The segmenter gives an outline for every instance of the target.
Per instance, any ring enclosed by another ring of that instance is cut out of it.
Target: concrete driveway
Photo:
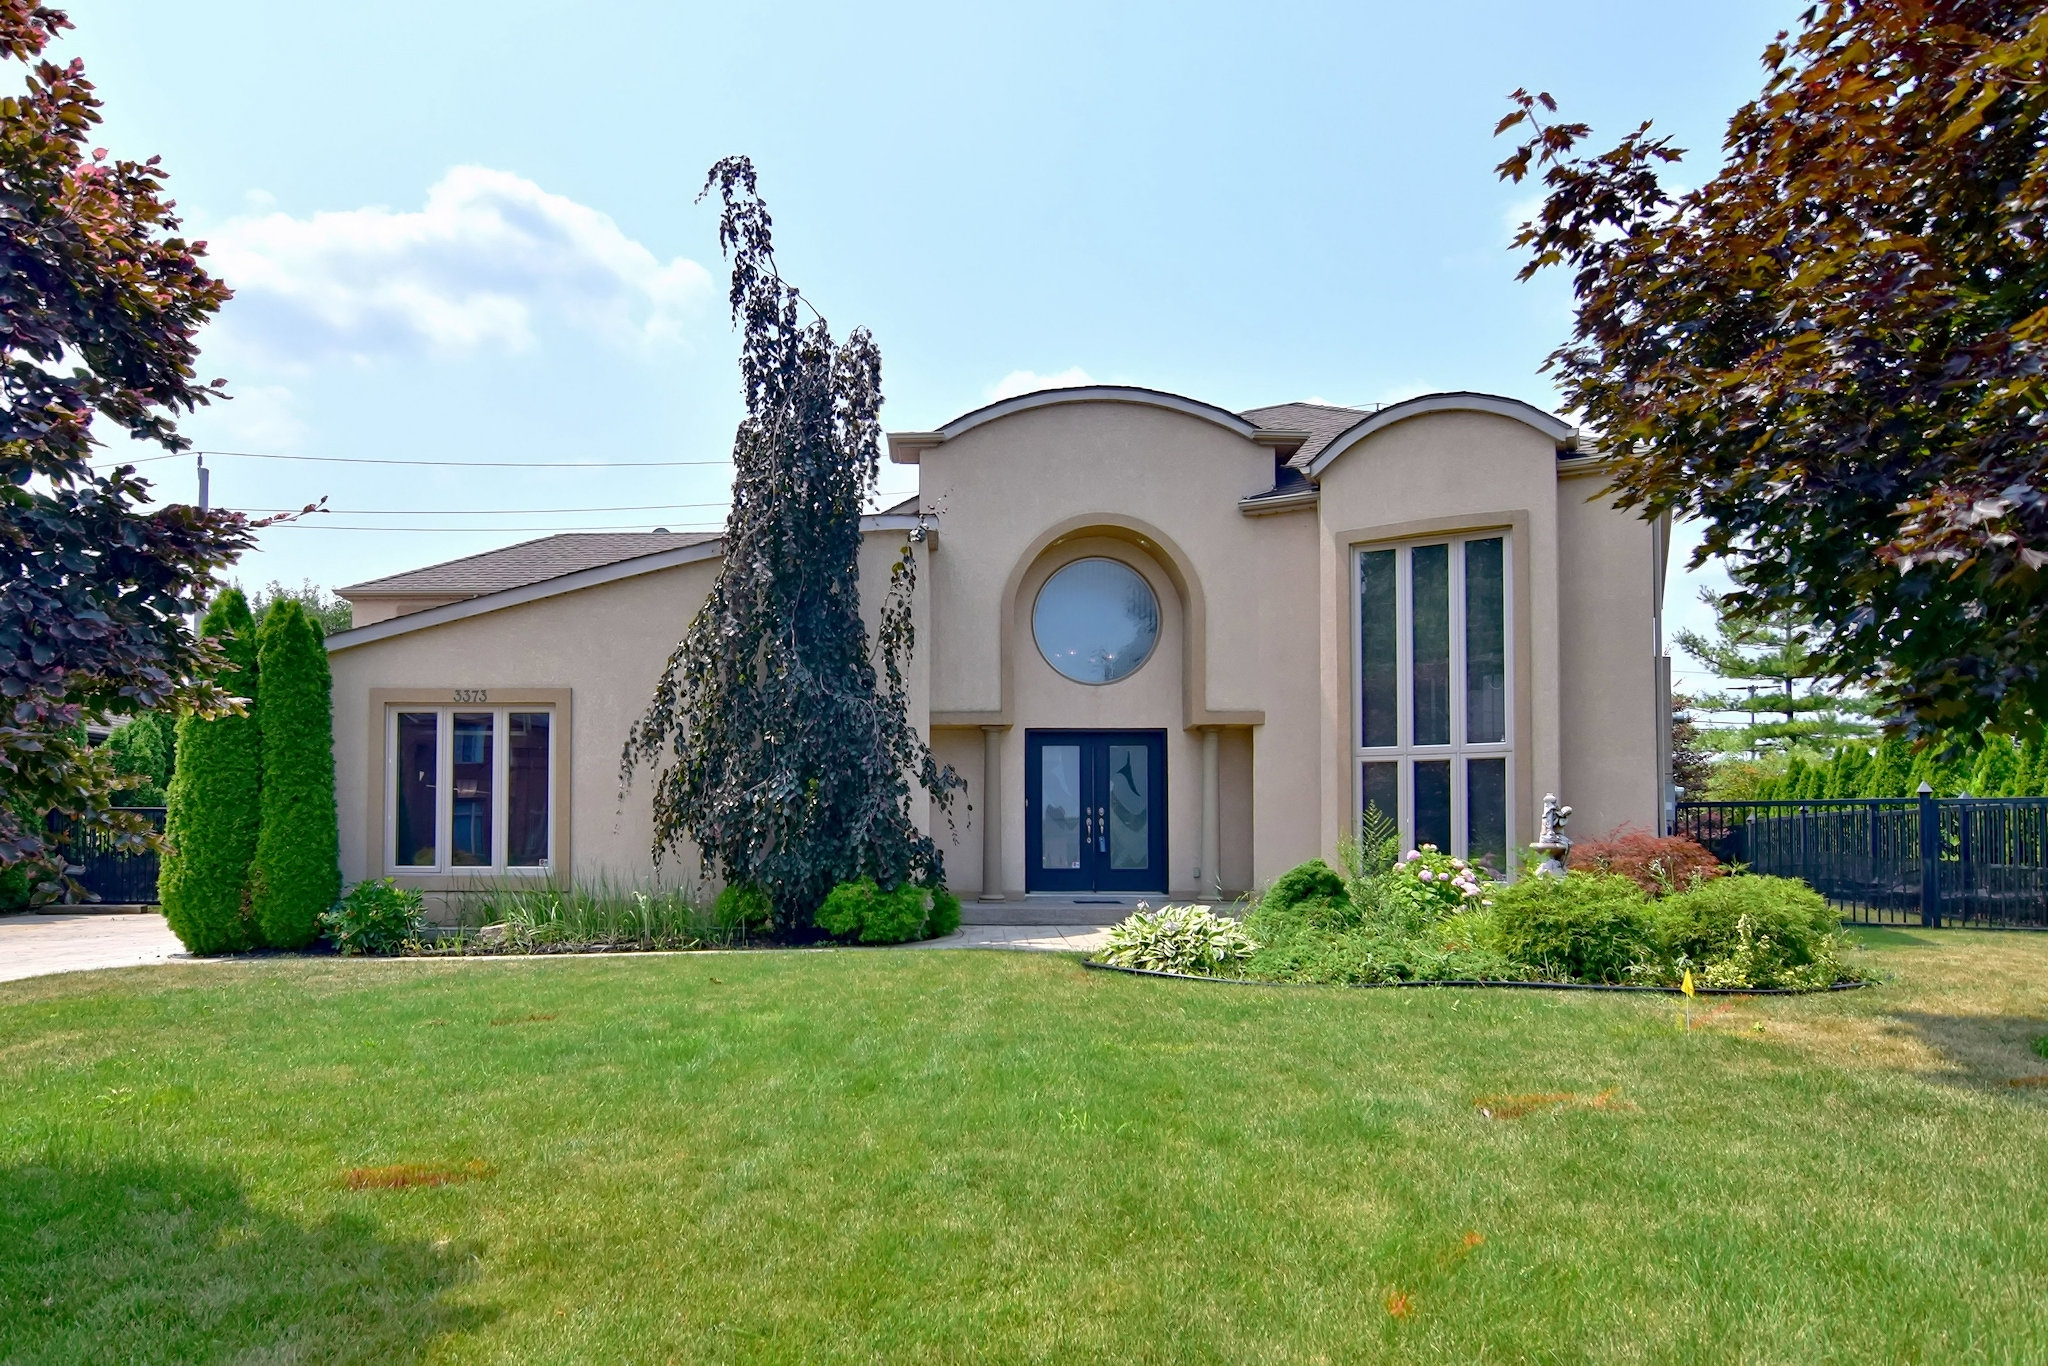
[[[0,982],[63,972],[131,966],[189,957],[159,913],[62,912],[51,914],[17,914],[0,916]]]

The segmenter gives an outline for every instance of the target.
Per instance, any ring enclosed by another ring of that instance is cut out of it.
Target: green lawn
[[[154,968],[0,985],[0,1361],[475,1361],[2040,1361],[2048,1353],[2048,1088],[2005,1083],[2048,1071],[2031,1042],[2048,1030],[2048,936],[1913,932],[1885,935],[1867,958],[1897,979],[1871,992],[1700,1004],[1698,1028],[1681,1034],[1673,998],[1493,991],[1242,988],[1096,974],[1061,956],[892,950],[465,962],[286,960]],[[349,1172],[401,1164],[461,1178],[439,1186],[351,1189]]]

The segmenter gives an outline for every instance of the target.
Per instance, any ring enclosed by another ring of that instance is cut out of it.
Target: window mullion
[[[447,872],[452,869],[452,827],[454,726],[452,709],[443,708],[437,710],[436,743],[436,871]]]

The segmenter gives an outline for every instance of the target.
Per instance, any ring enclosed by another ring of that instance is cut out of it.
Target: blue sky
[[[565,528],[717,525],[738,392],[711,206],[692,203],[707,166],[722,154],[752,155],[777,222],[781,264],[841,331],[863,323],[879,338],[891,429],[921,429],[1041,378],[1147,384],[1239,408],[1306,397],[1357,404],[1447,388],[1487,389],[1553,405],[1540,362],[1570,321],[1563,278],[1518,285],[1506,243],[1532,192],[1496,182],[1493,128],[1513,87],[1544,88],[1610,138],[1647,117],[1708,163],[1729,113],[1759,86],[1758,54],[1800,3],[1549,3],[930,6],[427,3],[326,5],[84,0],[62,53],[82,55],[108,106],[103,142],[119,155],[165,157],[174,195],[238,296],[208,333],[202,368],[238,397],[185,424],[200,447],[288,455],[481,462],[708,461],[650,469],[413,468],[212,456],[215,504],[263,510],[330,498],[324,527],[269,530],[239,577],[339,585]],[[193,496],[190,460],[144,465],[169,499]],[[1673,615],[1696,619],[1689,584],[1673,585]],[[883,467],[885,491],[908,490],[912,470]],[[477,530],[353,531],[388,524]]]

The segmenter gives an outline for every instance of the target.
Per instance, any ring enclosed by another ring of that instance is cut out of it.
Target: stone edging
[[[1470,979],[1444,979],[1351,983],[1281,982],[1175,973],[1120,966],[1084,959],[1081,966],[1090,970],[1172,980],[1269,987],[1341,987],[1349,989],[1444,987],[1471,988],[1494,988],[1682,995],[1680,987],[1624,984],[1599,984]],[[1759,995],[1801,996],[1865,988],[1875,984],[1871,982],[1837,982],[1820,989],[1695,987],[1697,995],[1750,996]]]

